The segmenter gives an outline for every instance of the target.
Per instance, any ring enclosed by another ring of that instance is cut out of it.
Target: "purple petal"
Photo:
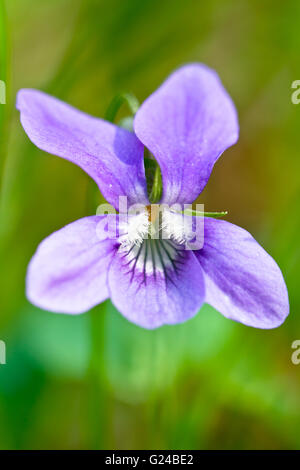
[[[148,254],[145,262],[145,248],[140,256],[137,264],[128,263],[128,258],[119,251],[114,258],[110,268],[108,282],[112,301],[118,310],[130,321],[142,327],[150,329],[158,327],[164,324],[174,324],[186,321],[197,313],[203,303],[204,295],[203,273],[192,251],[182,251],[177,259],[176,271],[170,266],[166,267],[167,278],[159,267],[156,259],[156,270],[154,274],[150,245],[148,247]],[[163,247],[161,251],[163,256]]]
[[[45,151],[71,161],[79,166],[95,180],[104,196],[113,206],[118,207],[118,197],[127,195],[131,204],[137,202],[147,203],[147,192],[143,159],[143,146],[134,134],[105,121],[88,115],[57,99],[37,90],[24,89],[19,91],[17,99],[17,107],[21,113],[21,122],[29,138],[36,146]]]
[[[226,317],[256,328],[273,328],[279,326],[285,319],[289,312],[289,306],[287,290],[282,274],[278,266],[271,256],[260,246],[248,232],[241,228],[225,221],[206,218],[204,228],[204,248],[195,253],[203,269],[205,278],[206,301]]]
[[[39,246],[29,265],[26,285],[27,297],[32,303],[43,309],[56,312],[76,314],[86,311],[104,300],[108,297],[107,280],[108,267],[114,251],[113,241],[108,239],[100,240],[97,234],[97,226],[106,216],[92,216],[75,221],[46,238]]]
[[[235,143],[238,138],[238,123],[236,111],[232,101],[215,72],[204,65],[198,64],[192,64],[183,67],[172,74],[157,91],[152,94],[143,104],[137,113],[134,123],[134,128],[138,137],[156,158],[161,168],[163,181],[163,201],[169,203],[192,203],[202,191],[208,180],[214,164],[223,151]]]

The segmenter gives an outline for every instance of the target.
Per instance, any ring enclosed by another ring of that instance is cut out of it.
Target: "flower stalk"
[[[100,443],[103,448],[109,448],[110,436],[110,421],[109,416],[110,404],[109,389],[106,369],[105,350],[106,324],[106,301],[90,311],[91,333],[91,352],[89,368],[90,385],[89,416],[91,436],[91,441],[94,449],[100,449]]]

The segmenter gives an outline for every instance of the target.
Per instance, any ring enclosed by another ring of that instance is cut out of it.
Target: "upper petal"
[[[130,321],[142,327],[150,329],[166,324],[173,324],[180,323],[194,316],[202,305],[204,297],[204,284],[202,270],[192,251],[181,250],[176,256],[173,250],[166,244],[164,248],[160,240],[144,241],[142,247],[137,247],[126,255],[122,249],[117,252],[111,264],[108,279],[111,300],[120,312]],[[169,254],[173,259],[173,265],[166,254],[165,249],[169,250]]]
[[[143,159],[143,146],[134,134],[101,119],[90,116],[57,99],[37,90],[24,89],[19,91],[17,98],[17,108],[21,113],[21,122],[25,131],[32,142],[42,150],[69,160],[78,165],[95,180],[104,196],[110,203],[118,207],[118,196],[128,196],[130,204],[138,202],[147,203],[147,191]]]
[[[214,164],[223,151],[235,143],[238,138],[238,121],[236,111],[232,101],[215,72],[202,64],[192,64],[183,67],[174,72],[157,91],[152,94],[142,105],[135,117],[134,128],[138,137],[153,154],[161,167],[163,182],[163,201],[169,203],[190,203],[194,201],[203,189],[208,180]]]
[[[108,297],[107,280],[108,267],[114,251],[114,242],[110,239],[99,239],[98,225],[106,216],[91,216],[76,221],[59,230],[42,241],[30,262],[28,269],[26,283],[26,291],[28,299],[34,304],[43,309],[56,312],[78,314],[88,310],[104,300]]]
[[[253,327],[264,328],[273,328],[279,326],[285,319],[289,312],[289,304],[286,286],[281,271],[274,260],[254,239],[247,231],[226,221],[206,218],[204,228],[204,247],[195,253],[204,272],[206,297],[205,301],[221,312],[224,316]]]

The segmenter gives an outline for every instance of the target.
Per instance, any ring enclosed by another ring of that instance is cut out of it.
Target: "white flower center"
[[[162,274],[166,281],[169,277],[169,269],[178,273],[184,257],[183,253],[184,245],[190,241],[194,236],[192,229],[192,218],[184,215],[180,213],[176,213],[162,205],[153,205],[147,206],[137,214],[128,214],[127,218],[120,225],[120,234],[119,238],[120,246],[119,251],[124,261],[124,265],[133,276],[135,272],[143,273],[144,283],[148,274],[158,275]]]
[[[120,223],[120,234],[119,241],[122,246],[129,247],[133,245],[139,246],[146,240],[171,240],[177,244],[182,245],[190,241],[194,236],[192,224],[192,217],[186,216],[180,213],[175,212],[163,205],[151,204],[153,205],[147,206],[137,214],[128,214],[124,221]]]

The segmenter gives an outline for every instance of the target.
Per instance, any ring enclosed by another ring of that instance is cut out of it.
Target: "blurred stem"
[[[90,440],[92,449],[109,449],[110,435],[110,397],[106,370],[105,351],[106,329],[106,302],[94,307],[90,312],[90,334],[91,348],[89,368],[88,375],[89,373],[90,399],[88,405],[90,428]],[[88,213],[94,213],[95,209],[95,187],[92,181],[89,184],[87,198],[87,205]]]
[[[6,11],[5,7],[4,0],[0,0],[0,80],[5,83],[6,91],[7,93],[7,79],[8,75],[7,66],[8,55],[7,52],[7,30]],[[7,104],[0,104],[0,168],[1,188],[2,190],[2,175],[4,166],[6,145],[7,145],[7,125],[6,121],[7,113]]]
[[[74,81],[75,77],[77,77],[76,70],[76,66],[81,57],[81,55],[86,48],[86,44],[90,38],[90,31],[86,28],[82,28],[83,19],[85,19],[89,8],[90,1],[86,0],[81,0],[72,33],[72,37],[53,78],[44,86],[45,91],[52,93],[59,94],[62,96],[69,90]]]
[[[158,329],[151,331],[152,340],[151,345],[149,371],[150,374],[149,379],[149,390],[150,390],[147,409],[148,429],[148,439],[156,449],[163,448],[162,425],[162,407],[163,403],[162,396],[162,388],[161,386],[167,379],[163,365],[166,358],[165,341],[165,337],[162,330]]]
[[[105,325],[106,321],[106,302],[105,302],[91,310],[90,314],[91,328],[91,352],[89,369],[91,393],[91,399],[89,402],[89,409],[91,438],[90,440],[92,449],[109,449],[111,432],[110,425],[111,421],[110,416],[110,398],[108,382],[106,371],[105,349],[106,331]]]

